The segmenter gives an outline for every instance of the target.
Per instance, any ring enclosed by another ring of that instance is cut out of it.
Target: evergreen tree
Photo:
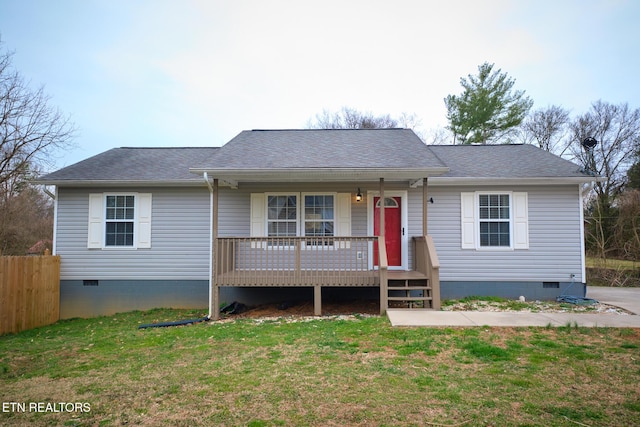
[[[459,95],[449,95],[444,101],[447,108],[447,118],[449,122],[449,129],[453,132],[455,140],[459,140],[462,144],[479,143],[487,144],[495,141],[519,125],[523,121],[533,104],[532,100],[524,95],[524,91],[513,91],[515,81],[499,70],[493,71],[494,64],[484,63],[478,67],[478,76],[470,75],[466,78],[461,78],[461,84],[465,90]]]

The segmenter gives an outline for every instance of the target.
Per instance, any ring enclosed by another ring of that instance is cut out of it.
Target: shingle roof
[[[388,170],[411,170],[411,179],[442,174],[437,180],[548,178],[569,178],[587,181],[593,178],[580,170],[579,166],[531,145],[487,145],[427,146],[409,129],[362,129],[357,130],[265,130],[243,131],[223,147],[169,148],[116,148],[39,178],[37,182],[57,185],[142,184],[190,184],[202,181],[202,177],[189,171],[217,171],[224,180],[225,171],[246,171],[244,175],[237,175],[242,179],[259,176],[264,171],[287,170],[289,175],[274,175],[273,180],[280,176],[285,180],[312,179],[310,174],[296,175],[296,170],[326,170],[320,178],[339,180],[344,177],[364,177]],[[376,172],[357,174],[364,169]],[[407,174],[397,173],[392,177],[399,178]],[[233,173],[229,172],[228,178],[234,179]]]
[[[186,148],[115,148],[59,170],[39,178],[37,182],[43,182],[55,184],[69,183],[130,182],[186,183],[193,182],[201,182],[202,178],[189,172],[189,166],[215,154],[219,147],[206,147]]]
[[[243,131],[221,148],[219,152],[207,162],[202,162],[191,165],[194,169],[266,169],[341,168],[355,169],[364,168],[425,168],[445,166],[429,149],[411,129],[347,129],[307,130],[261,130]]]
[[[580,166],[532,145],[514,145],[430,145],[431,150],[450,168],[449,172],[443,175],[441,179],[452,178],[584,178],[590,176],[582,172]]]

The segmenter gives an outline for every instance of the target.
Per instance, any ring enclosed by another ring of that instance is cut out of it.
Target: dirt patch
[[[233,314],[223,315],[227,318],[246,318],[299,317],[314,316],[314,305],[312,301],[289,301],[278,303],[261,305],[253,307],[247,307],[238,314]],[[373,300],[356,300],[352,301],[335,301],[323,302],[322,307],[322,316],[351,315],[357,314],[370,315],[380,315],[380,305],[379,301]]]
[[[616,307],[600,303],[586,306],[535,301],[524,303],[515,303],[511,301],[499,302],[475,301],[465,301],[442,307],[444,311],[483,311],[506,312],[522,311],[533,312],[578,312],[598,314],[628,315],[632,313]],[[241,310],[232,314],[222,314],[223,319],[237,319],[248,318],[255,319],[266,318],[309,317],[314,316],[314,308],[313,301],[307,300],[301,300],[259,305],[253,307],[241,306]],[[348,300],[344,301],[322,301],[322,316],[374,315],[380,315],[380,304],[378,300]],[[389,308],[408,308],[397,304]]]

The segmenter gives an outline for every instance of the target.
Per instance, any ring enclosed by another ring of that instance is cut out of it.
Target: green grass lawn
[[[276,426],[414,426],[433,425],[456,426],[621,426],[640,425],[640,330],[567,327],[551,328],[392,328],[385,317],[359,317],[348,320],[322,319],[295,322],[246,320],[202,323],[190,326],[137,330],[139,324],[198,317],[203,313],[180,310],[152,310],[86,320],[77,319],[0,338],[0,425],[57,425]],[[85,411],[46,412],[46,403],[79,403]],[[27,411],[11,410],[10,402],[25,403]],[[42,403],[42,411],[29,411],[29,403]]]

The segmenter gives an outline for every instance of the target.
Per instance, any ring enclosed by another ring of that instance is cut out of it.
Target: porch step
[[[433,301],[432,288],[427,277],[422,273],[414,271],[395,271],[389,272],[387,290],[387,298],[388,302],[394,302],[400,304],[394,304],[394,308],[422,309],[427,308],[433,308]]]
[[[424,297],[388,297],[389,302],[390,301],[432,301],[432,297],[426,297],[422,296]]]
[[[424,291],[426,290],[430,291],[432,288],[429,286],[419,286],[399,287],[394,287],[388,286],[388,291],[415,291],[420,290]]]

